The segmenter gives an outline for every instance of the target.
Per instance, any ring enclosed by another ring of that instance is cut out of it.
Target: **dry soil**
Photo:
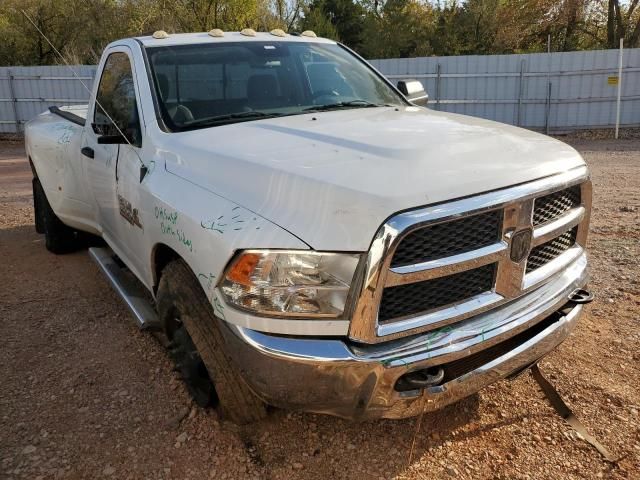
[[[569,139],[591,165],[595,190],[590,247],[593,289],[597,297],[570,338],[542,362],[542,368],[590,431],[621,459],[617,465],[608,464],[554,413],[528,374],[512,382],[501,382],[464,401],[425,417],[412,464],[407,463],[416,420],[353,423],[326,416],[278,411],[256,426],[237,428],[220,420],[215,410],[195,408],[161,347],[151,335],[137,331],[132,319],[84,251],[64,256],[49,255],[33,225],[30,171],[20,144],[0,143],[0,461],[0,479],[94,478],[205,479],[373,479],[482,478],[512,479],[565,478],[640,478],[640,268],[640,139],[633,137],[619,142],[578,138]]]

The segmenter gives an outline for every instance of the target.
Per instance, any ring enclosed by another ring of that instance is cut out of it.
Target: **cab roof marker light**
[[[306,30],[301,33],[301,35],[307,37],[316,38],[317,36],[315,32],[310,30]]]
[[[271,35],[279,37],[286,37],[286,32],[285,32],[281,29],[274,29],[270,31],[270,33]]]
[[[155,31],[152,36],[155,39],[164,39],[169,38],[169,35],[166,31],[162,30],[157,30],[159,31]]]
[[[256,35],[256,31],[250,28],[245,28],[239,33],[242,35],[251,37],[255,37]]]
[[[217,28],[210,30],[208,33],[209,36],[217,38],[222,37],[224,37],[224,31],[220,29]]]

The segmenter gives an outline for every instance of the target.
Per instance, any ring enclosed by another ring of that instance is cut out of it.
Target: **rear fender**
[[[54,212],[59,216],[64,216],[68,207],[64,200],[68,198],[80,200],[75,192],[84,188],[82,175],[77,166],[72,165],[76,149],[79,152],[83,128],[49,112],[45,112],[26,124],[25,132],[25,146],[34,176],[39,179]]]

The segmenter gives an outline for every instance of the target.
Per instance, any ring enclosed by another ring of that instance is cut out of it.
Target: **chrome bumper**
[[[330,414],[350,419],[384,418],[404,418],[418,414],[423,403],[421,399],[422,389],[399,393],[394,387],[399,378],[408,372],[435,366],[444,366],[499,344],[530,329],[567,305],[569,294],[587,283],[587,263],[584,253],[565,270],[540,287],[512,302],[459,323],[417,336],[374,345],[354,345],[340,339],[305,339],[270,335],[222,322],[228,352],[253,390],[268,403],[283,408]],[[564,341],[575,326],[581,312],[581,305],[576,305],[567,310],[545,328],[499,356],[439,386],[426,388],[426,411],[436,410],[470,395],[494,382],[533,364]]]

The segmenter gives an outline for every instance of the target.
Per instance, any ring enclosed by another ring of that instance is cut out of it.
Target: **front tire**
[[[171,341],[171,354],[194,400],[201,406],[211,405],[217,401],[223,415],[239,425],[258,421],[266,416],[266,405],[255,395],[244,381],[223,348],[224,342],[219,325],[220,320],[216,318],[213,309],[196,277],[182,260],[176,260],[169,263],[163,270],[157,293],[157,309],[166,334]]]
[[[45,242],[47,250],[56,254],[64,254],[78,249],[78,240],[76,231],[64,224],[56,215],[52,209],[41,184],[37,178],[33,178],[33,187],[34,205],[36,232],[45,234]]]

